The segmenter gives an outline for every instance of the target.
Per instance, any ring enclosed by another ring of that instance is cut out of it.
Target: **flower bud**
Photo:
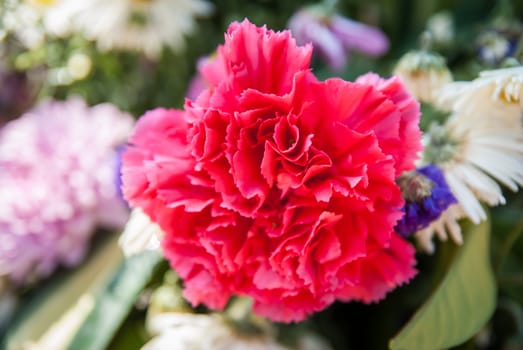
[[[414,95],[418,100],[429,103],[433,103],[435,98],[435,92],[445,84],[452,81],[452,75],[445,63],[445,59],[441,56],[435,53],[426,51],[411,51],[403,56],[399,61],[393,73],[402,79],[410,93]]]

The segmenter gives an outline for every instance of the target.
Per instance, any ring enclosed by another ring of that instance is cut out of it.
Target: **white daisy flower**
[[[49,30],[57,34],[63,34],[67,33],[68,24],[73,23],[76,30],[90,40],[96,41],[99,48],[104,51],[113,50],[125,50],[142,52],[148,57],[152,59],[159,57],[164,46],[168,46],[174,51],[184,50],[185,44],[185,35],[189,34],[194,31],[196,25],[194,17],[210,15],[213,8],[211,4],[203,0],[93,0],[89,1],[67,0],[59,0],[52,12],[47,15],[44,23]]]
[[[446,85],[437,92],[438,98],[436,102],[437,107],[443,110],[458,113],[461,119],[476,123],[488,124],[484,127],[517,128],[522,128],[521,113],[523,106],[523,66],[485,71],[481,72],[479,77],[472,82],[454,82]],[[467,127],[464,121],[462,124]]]
[[[39,9],[42,17],[42,24],[48,34],[55,37],[66,37],[76,33],[76,22],[75,18],[84,7],[91,3],[91,1],[58,0],[57,0],[29,0],[36,7]]]
[[[8,34],[13,34],[19,42],[25,47],[29,49],[33,49],[42,46],[44,42],[45,36],[44,28],[42,27],[40,22],[41,16],[37,8],[28,3],[15,0],[5,0],[1,9],[0,7],[0,25],[2,33],[0,39],[2,39]]]
[[[448,185],[459,203],[448,208],[441,217],[427,228],[417,233],[418,242],[422,249],[430,252],[434,250],[432,238],[435,233],[441,239],[446,240],[448,233],[457,244],[462,244],[461,232],[456,220],[466,217],[476,224],[486,219],[486,213],[482,206],[482,202],[490,206],[504,204],[505,200],[499,183],[514,191],[523,185],[523,142],[522,103],[523,67],[482,72],[479,78],[469,83],[452,83],[442,89],[440,103],[442,108],[451,110],[452,114],[445,125],[432,127],[425,137],[426,149],[424,155],[425,161],[437,163],[443,169]]]
[[[208,15],[212,9],[210,4],[201,0],[94,0],[89,2],[89,6],[77,17],[81,29],[89,39],[96,40],[101,50],[120,49],[142,51],[149,57],[154,58],[158,57],[165,44],[175,51],[183,50],[185,42],[184,35],[192,32],[195,28],[194,17]]]
[[[11,33],[16,37],[22,45],[29,49],[35,49],[45,44],[46,36],[57,37],[65,37],[74,33],[74,17],[78,12],[80,4],[84,3],[83,1],[65,0],[5,0],[4,7],[0,13],[0,19],[3,24],[3,28],[4,34]]]
[[[66,37],[76,33],[96,42],[99,48],[104,51],[115,50],[124,50],[142,52],[148,57],[152,59],[158,58],[164,46],[168,46],[174,51],[184,50],[185,44],[185,35],[192,33],[196,26],[194,17],[207,16],[212,12],[213,8],[212,4],[204,0],[91,0],[87,1],[69,0],[6,0],[6,11],[2,18],[6,32],[14,32],[23,44],[30,49],[43,45],[46,33],[54,37]]]

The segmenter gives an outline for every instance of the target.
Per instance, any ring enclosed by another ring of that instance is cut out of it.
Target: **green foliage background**
[[[50,68],[61,66],[71,52],[80,51],[88,54],[95,64],[91,73],[87,78],[70,85],[59,87],[44,84],[39,96],[52,96],[63,98],[70,94],[81,94],[92,104],[103,102],[112,102],[138,116],[146,110],[157,106],[182,107],[188,82],[195,72],[195,64],[198,57],[212,53],[218,44],[223,43],[223,33],[231,21],[247,18],[259,25],[265,24],[275,30],[285,29],[287,21],[294,12],[310,2],[294,0],[253,0],[249,1],[229,0],[214,0],[215,12],[210,18],[198,20],[198,30],[188,38],[186,52],[174,53],[166,49],[159,61],[155,62],[131,53],[100,53],[91,43],[81,39],[51,41],[39,52],[31,53],[18,60],[17,65]],[[462,68],[472,53],[471,39],[496,14],[503,11],[514,14],[523,12],[521,1],[463,0],[454,1],[376,0],[365,1],[345,0],[338,3],[339,12],[348,17],[379,26],[386,32],[391,41],[391,50],[386,56],[379,59],[371,59],[354,54],[344,72],[334,72],[323,66],[321,61],[315,60],[314,68],[320,79],[335,75],[350,79],[370,70],[386,75],[390,73],[395,62],[405,52],[418,46],[418,39],[429,16],[440,11],[449,11],[454,15],[458,36],[455,46],[458,50],[447,50],[450,66]],[[464,69],[458,76],[472,77],[477,70]]]

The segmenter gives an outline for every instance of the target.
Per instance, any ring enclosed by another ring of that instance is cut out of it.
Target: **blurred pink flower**
[[[335,13],[334,10],[325,5],[320,4],[306,7],[300,10],[289,19],[288,26],[299,45],[310,43],[313,45],[315,52],[324,58],[329,66],[335,70],[340,70],[345,67],[350,51],[356,51],[368,56],[380,56],[386,53],[389,47],[389,42],[387,37],[380,29],[346,18]]]
[[[48,275],[59,265],[74,265],[80,262],[86,251],[88,243],[94,229],[98,224],[121,228],[128,216],[128,210],[119,196],[114,174],[118,171],[116,147],[124,143],[133,125],[132,117],[109,104],[102,104],[90,108],[80,99],[72,99],[65,102],[46,102],[4,126],[0,133],[0,277],[5,277],[16,283],[24,283]]]

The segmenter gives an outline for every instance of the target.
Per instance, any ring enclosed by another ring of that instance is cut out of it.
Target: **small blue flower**
[[[452,204],[457,202],[450,190],[444,178],[443,173],[440,168],[434,165],[427,165],[414,171],[404,173],[398,179],[398,183],[402,191],[405,202],[403,218],[397,223],[395,230],[402,235],[406,237],[429,225],[433,221],[440,217],[442,212]]]
[[[504,60],[510,57],[513,57],[516,52],[520,38],[522,34],[521,29],[517,26],[511,26],[509,23],[504,26],[500,26],[488,29],[479,36],[477,40],[477,53],[479,60],[483,63],[490,65],[498,65],[504,62]]]

